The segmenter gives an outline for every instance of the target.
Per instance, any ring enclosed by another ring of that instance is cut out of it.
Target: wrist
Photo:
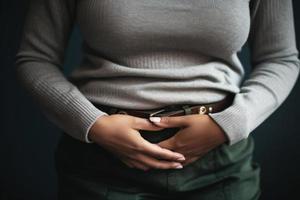
[[[214,132],[216,137],[220,144],[227,143],[229,142],[229,139],[226,133],[221,126],[217,123],[209,116],[208,116],[210,120],[213,127],[212,130],[213,128],[213,132]]]
[[[101,115],[101,116],[97,118],[97,120],[93,124],[90,129],[87,135],[88,139],[89,140],[93,142],[95,142],[96,138],[97,136],[98,138],[98,133],[100,128],[101,130],[100,126],[105,122],[103,122],[106,117],[109,117],[106,115]]]

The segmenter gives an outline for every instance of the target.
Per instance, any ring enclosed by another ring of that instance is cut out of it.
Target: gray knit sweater
[[[299,71],[298,52],[296,48],[292,4],[292,0],[153,0],[31,0],[24,27],[22,40],[16,58],[16,69],[18,80],[34,98],[48,119],[71,136],[81,141],[90,142],[87,137],[90,128],[99,116],[108,114],[98,109],[94,104],[101,104],[130,109],[153,109],[172,104],[194,104],[207,103],[221,100],[230,92],[236,94],[233,104],[221,112],[208,114],[225,130],[231,145],[245,138],[281,105],[291,91],[298,77]],[[79,66],[67,78],[62,71],[66,46],[75,23],[78,24],[83,37],[82,49],[83,57]],[[250,76],[245,80],[245,71],[236,54],[248,40],[250,48],[252,69]]]

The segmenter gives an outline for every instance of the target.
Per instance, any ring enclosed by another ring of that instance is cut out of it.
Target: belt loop
[[[183,105],[182,108],[185,112],[185,116],[186,115],[192,114],[192,109],[188,106],[190,105]]]

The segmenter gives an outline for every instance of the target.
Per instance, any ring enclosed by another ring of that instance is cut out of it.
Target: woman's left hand
[[[177,116],[163,117],[159,117],[161,122],[157,122],[150,119],[155,125],[166,128],[175,127],[181,127],[181,129],[172,137],[158,143],[156,144],[161,147],[176,151],[184,155],[186,159],[182,164],[183,166],[191,163],[197,160],[211,150],[222,144],[228,140],[224,132],[221,128],[209,115],[192,114],[190,115]]]

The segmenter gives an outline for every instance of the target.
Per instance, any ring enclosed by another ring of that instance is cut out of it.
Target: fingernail
[[[184,157],[180,157],[176,159],[179,161],[184,161],[186,159]]]
[[[183,168],[183,166],[182,165],[178,165],[174,168],[179,169]]]
[[[150,117],[149,120],[153,122],[160,122],[161,118],[159,117]]]

